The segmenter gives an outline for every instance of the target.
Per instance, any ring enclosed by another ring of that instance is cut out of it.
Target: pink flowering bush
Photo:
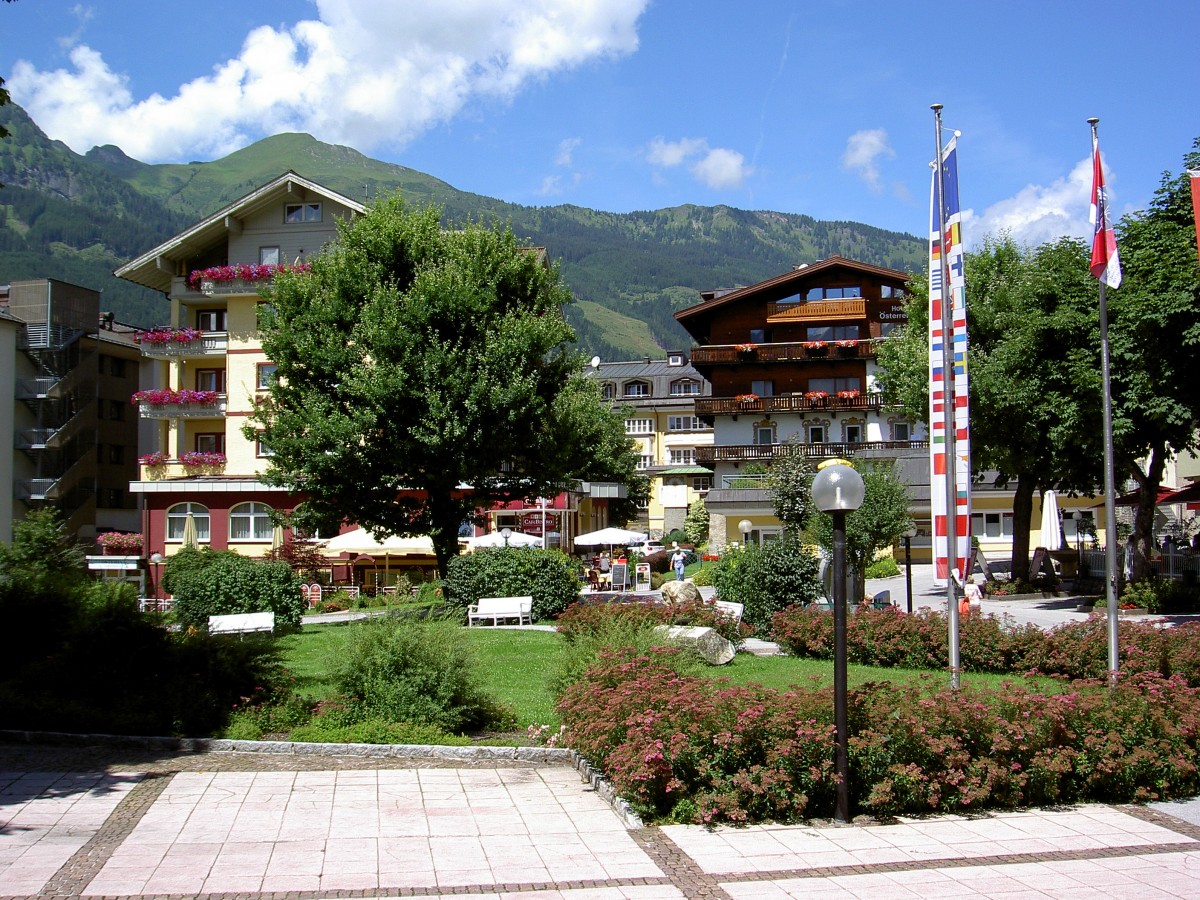
[[[162,389],[136,391],[131,397],[133,403],[145,403],[151,405],[181,404],[212,405],[216,403],[219,396],[216,391],[205,391]]]
[[[203,281],[229,283],[234,281],[257,282],[270,280],[278,273],[294,272],[303,273],[311,271],[311,265],[307,263],[298,263],[294,265],[256,264],[237,264],[211,267],[200,270],[193,270],[188,277],[188,284],[194,290],[199,290]]]
[[[963,811],[1085,801],[1122,802],[1187,796],[1200,789],[1197,751],[1200,740],[1200,692],[1180,679],[1145,673],[1127,677],[1111,692],[1095,681],[1080,682],[1074,690],[1052,695],[1010,684],[998,690],[969,688],[956,692],[919,683],[865,685],[849,693],[851,809],[885,815]],[[777,692],[756,686],[739,687],[677,672],[670,650],[611,649],[563,694],[558,706],[568,744],[604,771],[619,793],[647,818],[704,823],[774,821],[831,815],[834,803],[832,689]]]
[[[105,549],[137,552],[141,550],[142,544],[142,535],[133,533],[107,532],[97,535],[96,541],[98,545]]]
[[[169,458],[166,453],[158,450],[138,457],[139,464],[149,466],[160,466],[165,464]]]
[[[181,463],[186,467],[190,468],[223,465],[227,462],[226,454],[216,452],[196,451],[189,451],[181,454],[179,458]]]
[[[133,338],[136,343],[155,345],[188,344],[202,337],[204,333],[202,330],[187,327],[181,328],[162,327],[144,331],[135,331]]]

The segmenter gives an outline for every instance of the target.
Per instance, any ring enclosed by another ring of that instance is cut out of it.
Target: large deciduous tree
[[[362,217],[340,228],[338,240],[312,262],[311,272],[278,275],[261,321],[263,349],[277,366],[275,383],[245,429],[249,436],[260,430],[273,455],[266,481],[304,494],[295,518],[301,526],[330,528],[343,522],[356,522],[378,536],[430,534],[442,574],[456,550],[460,524],[493,503],[556,493],[580,479],[631,483],[635,494],[645,486],[634,478],[637,460],[619,417],[601,403],[597,387],[582,376],[582,358],[569,347],[575,335],[561,314],[571,297],[541,252],[521,248],[509,230],[475,223],[443,231],[436,207],[412,212],[395,196],[381,201]]]

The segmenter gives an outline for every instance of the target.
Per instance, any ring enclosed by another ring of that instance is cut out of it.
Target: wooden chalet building
[[[910,468],[914,518],[928,520],[928,442],[923,426],[884,406],[875,384],[877,344],[906,321],[902,303],[909,281],[906,273],[834,256],[748,287],[702,293],[702,302],[674,314],[699,345],[691,351],[691,365],[712,384],[712,397],[696,399],[696,416],[714,424],[713,446],[696,448],[696,462],[714,468],[714,484],[707,498],[713,543],[742,539],[738,526],[747,519],[752,527],[744,538],[760,542],[774,539],[782,531],[757,470],[781,453],[803,453],[817,461],[830,457],[902,460],[901,469]]]

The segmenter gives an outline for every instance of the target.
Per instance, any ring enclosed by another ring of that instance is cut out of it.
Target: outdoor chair
[[[587,580],[592,590],[597,591],[601,590],[601,585],[599,577],[595,570],[589,569],[587,575]]]

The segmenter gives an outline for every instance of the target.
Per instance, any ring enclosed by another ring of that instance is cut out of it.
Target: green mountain
[[[834,254],[911,272],[923,267],[926,249],[922,238],[851,222],[819,221],[804,215],[691,205],[629,214],[606,213],[575,206],[527,207],[457,190],[445,182],[403,166],[373,160],[348,147],[325,144],[305,134],[278,134],[210,163],[150,165],[129,158],[116,146],[97,147],[82,156],[46,137],[18,106],[0,107],[0,122],[13,133],[0,147],[0,280],[50,275],[105,290],[105,304],[122,320],[145,325],[163,319],[162,298],[111,277],[115,267],[289,169],[349,196],[367,201],[398,189],[414,205],[437,203],[448,224],[470,217],[507,222],[522,241],[547,248],[578,302],[567,311],[586,353],[614,359],[660,354],[663,348],[685,348],[690,342],[671,314],[698,301],[698,291],[749,284]]]

